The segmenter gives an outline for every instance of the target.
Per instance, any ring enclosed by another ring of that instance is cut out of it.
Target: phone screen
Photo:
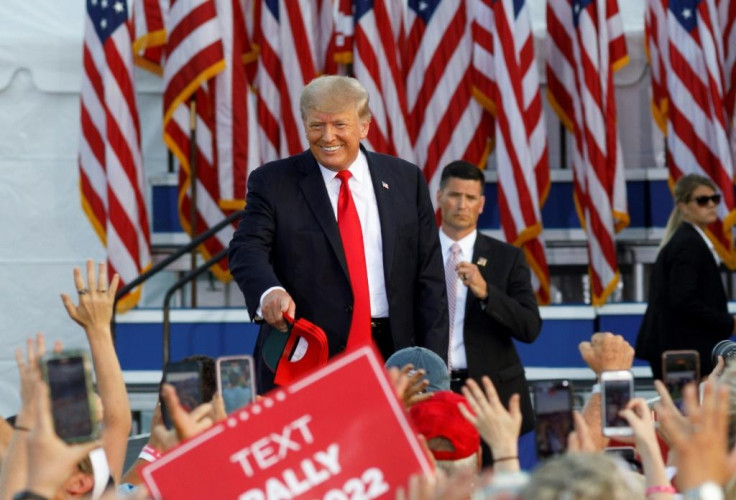
[[[568,435],[573,429],[572,406],[572,394],[569,382],[565,380],[553,382],[541,382],[534,384],[534,405],[536,417],[536,435],[537,453],[539,459],[561,454],[566,450]]]
[[[604,396],[604,427],[609,428],[616,428],[629,427],[628,422],[618,413],[625,408],[632,396],[632,379],[624,380],[606,380],[602,381]]]
[[[54,358],[46,361],[46,371],[50,394],[54,426],[57,434],[63,441],[80,441],[92,436],[94,428],[90,408],[88,389],[83,356],[74,356],[66,358]]]
[[[238,358],[229,358],[218,360],[218,365],[219,369],[218,373],[221,391],[226,412],[228,414],[253,402],[255,395],[252,364],[252,358],[248,357],[242,357]]]
[[[191,411],[202,403],[201,370],[201,364],[195,360],[191,362],[173,362],[167,364],[164,381],[175,388],[181,405],[187,412]],[[162,417],[167,428],[171,428],[172,424],[165,404],[162,404]]]
[[[681,410],[683,404],[682,391],[685,385],[699,379],[699,354],[697,351],[683,352],[666,352],[663,355],[664,382],[675,404]]]

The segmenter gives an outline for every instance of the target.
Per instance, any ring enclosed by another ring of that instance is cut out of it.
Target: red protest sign
[[[151,494],[158,499],[209,498],[247,500],[267,500],[301,498],[330,500],[371,499],[393,495],[397,487],[405,485],[409,475],[420,472],[431,473],[431,467],[410,426],[381,364],[371,348],[365,347],[344,355],[289,387],[272,391],[263,400],[230,415],[227,419],[181,445],[142,469],[141,474]]]

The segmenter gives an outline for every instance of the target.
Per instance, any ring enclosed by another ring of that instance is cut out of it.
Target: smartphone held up
[[[225,408],[225,412],[229,414],[255,401],[256,391],[255,384],[254,365],[252,356],[243,355],[245,356],[230,356],[218,358],[216,362],[217,384],[218,393],[222,396]]]
[[[672,399],[678,409],[682,410],[683,406],[683,388],[689,383],[698,381],[700,377],[700,372],[699,353],[694,350],[672,350],[670,351],[665,351],[662,355],[663,380]]]
[[[574,427],[573,420],[573,399],[571,383],[567,380],[558,380],[554,381],[541,381],[533,384],[534,407],[536,420],[536,448],[538,457],[542,459],[562,454],[567,448],[568,436]]]
[[[202,365],[200,361],[180,361],[167,363],[164,374],[163,382],[172,385],[175,389],[181,405],[188,412],[200,405],[203,401]],[[167,407],[162,401],[161,407],[163,420],[167,429],[172,429],[172,424]]]
[[[216,391],[221,395],[226,413],[229,414],[255,401],[256,393],[253,357],[246,355],[220,357],[216,359],[203,356],[195,356],[184,361],[173,362],[167,363],[166,368],[162,382],[172,385],[176,391],[180,403],[184,410],[190,412],[200,405],[210,401],[212,396]],[[171,422],[168,408],[162,403],[162,417],[167,428],[171,428]]]
[[[620,414],[621,410],[625,409],[634,394],[634,384],[632,372],[627,370],[619,370],[615,371],[603,371],[600,376],[602,411],[602,427],[603,435],[608,437],[629,436],[633,434],[632,430],[627,421]]]
[[[90,359],[85,351],[70,350],[44,356],[41,361],[41,367],[44,379],[48,386],[54,427],[58,437],[68,443],[74,443],[90,441],[98,438],[100,430],[96,410],[96,396],[93,390]]]

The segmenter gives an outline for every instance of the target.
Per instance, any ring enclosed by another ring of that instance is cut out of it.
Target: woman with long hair
[[[655,379],[662,379],[662,353],[667,350],[695,349],[700,353],[701,374],[712,371],[711,350],[716,343],[727,338],[736,331],[735,319],[727,311],[727,297],[719,270],[720,260],[705,232],[708,225],[717,220],[717,210],[721,197],[710,179],[696,174],[689,174],[680,178],[674,186],[674,197],[675,205],[669,219],[650,280],[648,307],[639,332],[636,344],[636,357],[649,361]]]

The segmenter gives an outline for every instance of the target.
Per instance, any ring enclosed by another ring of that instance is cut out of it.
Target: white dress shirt
[[[361,225],[365,255],[370,296],[371,314],[372,318],[388,317],[388,303],[385,288],[381,226],[375,192],[366,157],[363,152],[359,151],[358,157],[348,169],[352,174],[348,182]],[[337,221],[337,205],[342,182],[337,177],[337,172],[328,169],[319,165]]]
[[[375,318],[388,317],[389,312],[385,286],[382,239],[380,220],[375,193],[366,157],[360,150],[357,158],[348,169],[352,174],[348,182],[361,225],[366,262],[367,273],[370,296],[371,317]],[[324,180],[333,211],[337,221],[337,205],[342,182],[337,178],[337,173],[318,164]],[[269,292],[275,289],[284,289],[280,287],[273,287],[268,289],[261,295],[260,302],[261,307],[264,298]],[[260,306],[256,314],[261,315]]]
[[[451,365],[453,369],[467,369],[467,360],[464,342],[464,321],[466,300],[468,292],[468,287],[464,285],[457,275],[457,287],[454,322],[454,328],[450,348],[450,353]],[[460,246],[460,252],[458,256],[458,261],[471,262],[473,257],[473,251],[477,236],[477,229],[458,241],[454,241],[440,229],[439,234],[443,258],[443,265],[446,264],[451,253],[450,248],[454,242]]]

